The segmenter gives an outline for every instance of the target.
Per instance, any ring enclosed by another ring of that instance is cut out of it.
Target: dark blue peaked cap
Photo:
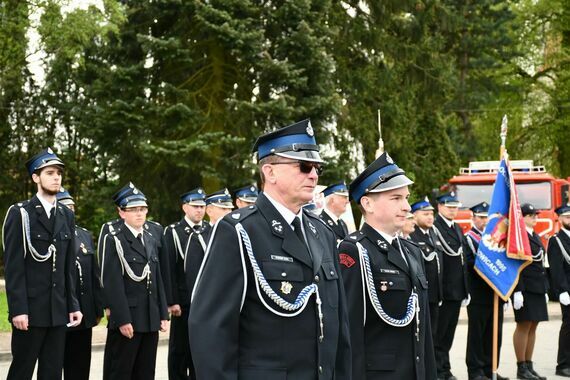
[[[183,194],[180,196],[181,202],[187,204],[197,206],[204,206],[206,205],[205,201],[206,197],[206,195],[204,191],[201,187],[198,187],[188,192]]]
[[[235,197],[241,199],[242,201],[249,202],[255,202],[258,196],[258,188],[254,185],[248,185],[250,186],[245,186],[236,190],[235,193]]]
[[[146,202],[146,198],[144,194],[138,189],[135,186],[132,182],[130,182],[122,188],[116,193],[113,196],[113,200],[116,205],[121,208],[126,208],[142,206],[148,206]]]
[[[54,165],[58,166],[63,167],[65,166],[62,160],[54,153],[50,147],[48,147],[35,155],[26,162],[26,167],[28,171],[30,176],[36,171],[45,167]]]
[[[377,193],[399,188],[413,184],[413,182],[405,175],[405,171],[397,166],[387,152],[385,152],[372,163],[361,173],[357,177],[349,186],[350,197],[358,203],[363,196],[369,193]]]
[[[326,197],[332,194],[335,194],[344,196],[348,196],[348,189],[345,183],[344,182],[340,182],[329,186],[322,191],[323,195]]]
[[[570,203],[567,204],[559,207],[554,211],[560,216],[563,216],[570,215]]]
[[[523,217],[529,215],[533,215],[538,214],[538,210],[531,204],[530,203],[526,203],[521,206],[521,210]]]
[[[313,129],[309,119],[307,119],[296,123],[265,134],[259,137],[254,144],[252,151],[257,153],[258,161],[270,155],[276,155],[297,160],[316,162],[323,162],[319,154],[319,148],[316,142]]]
[[[233,203],[232,198],[227,188],[225,188],[210,194],[208,194],[205,201],[206,205],[212,205],[223,208],[228,208],[233,209]]]
[[[489,204],[486,202],[482,202],[480,203],[475,205],[470,208],[470,209],[475,216],[487,216],[488,214],[489,208]]]
[[[437,198],[437,202],[440,204],[450,207],[461,207],[461,203],[458,199],[455,192],[451,191],[443,194],[438,197]]]
[[[71,195],[64,187],[60,187],[59,191],[56,195],[57,200],[66,205],[75,204],[74,201],[73,197]]]
[[[417,211],[427,211],[434,210],[434,208],[431,204],[427,196],[426,196],[424,200],[421,200],[416,202],[411,205],[411,212],[413,213]]]

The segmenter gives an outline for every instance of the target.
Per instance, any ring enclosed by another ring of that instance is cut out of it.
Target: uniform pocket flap
[[[418,274],[417,277],[421,284],[422,288],[427,289],[428,287],[428,281],[425,275],[421,274]]]
[[[387,275],[383,274],[385,275],[380,276],[378,281],[377,288],[388,290],[404,290],[409,289],[406,279],[404,275]]]
[[[334,263],[330,262],[323,262],[322,266],[325,276],[327,280],[336,280],[340,277],[338,277],[338,273],[334,265]]]
[[[71,238],[71,233],[68,231],[60,231],[59,235],[59,239],[62,240],[70,240]]]
[[[48,233],[39,231],[31,231],[30,233],[30,237],[34,240],[38,240],[47,241],[51,240],[50,236]]]
[[[264,261],[262,264],[262,270],[263,274],[267,280],[276,280],[299,281],[303,281],[303,272],[300,264],[286,262]]]

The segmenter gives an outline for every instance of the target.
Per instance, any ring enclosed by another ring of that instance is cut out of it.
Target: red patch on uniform
[[[348,268],[352,267],[355,263],[355,260],[349,255],[345,253],[342,253],[339,255],[340,263]]]

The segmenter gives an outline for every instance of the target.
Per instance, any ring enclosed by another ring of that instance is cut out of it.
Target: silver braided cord
[[[438,228],[434,225],[433,228],[444,249],[444,253],[449,256],[454,257],[460,256],[461,258],[462,265],[464,265],[464,259],[462,253],[462,247],[459,247],[458,251],[457,252],[452,249],[446,242]]]
[[[563,257],[567,263],[568,264],[570,265],[570,254],[567,252],[562,243],[558,237],[559,236],[555,236],[555,238],[558,244],[561,251]]]
[[[322,341],[324,337],[324,318],[321,307],[322,303],[317,285],[313,283],[303,288],[298,295],[294,303],[290,303],[281,297],[270,287],[261,270],[253,253],[250,239],[242,224],[238,223],[235,228],[241,241],[245,247],[250,262],[252,267],[254,276],[257,281],[255,282],[259,297],[266,307],[270,311],[277,315],[285,317],[293,317],[298,315],[305,309],[312,294],[315,294],[317,307],[319,316],[320,329],[321,333],[318,340]],[[259,291],[260,286],[264,293],[276,304],[281,308],[294,313],[283,313],[276,310],[265,302]]]
[[[128,277],[136,282],[140,282],[146,279],[148,283],[150,279],[151,270],[148,261],[146,264],[140,276],[136,275],[126,260],[124,256],[124,252],[120,240],[115,236],[113,236],[116,246],[117,254],[123,268],[123,275],[126,270]]]
[[[53,256],[53,261],[55,266],[56,247],[51,243],[46,254],[40,254],[33,246],[31,240],[30,224],[29,219],[29,215],[24,208],[20,208],[20,211],[22,219],[22,224],[27,244],[24,244],[24,258],[26,255],[26,251],[25,246],[27,245],[31,253],[33,258],[38,262],[45,262]]]
[[[176,231],[174,227],[171,228],[172,232],[173,239],[175,246],[176,249],[183,261],[185,261],[185,253],[182,249],[180,240],[179,236]],[[192,236],[192,233],[189,238],[190,240]]]
[[[420,310],[418,296],[413,290],[407,302],[406,312],[403,318],[399,319],[389,316],[383,309],[377,294],[373,278],[368,252],[361,243],[357,242],[356,244],[360,253],[361,269],[364,273],[364,276],[366,280],[366,285],[370,299],[372,305],[379,317],[386,323],[395,327],[406,327],[411,323],[415,315],[417,322],[417,329],[419,329],[419,312]]]

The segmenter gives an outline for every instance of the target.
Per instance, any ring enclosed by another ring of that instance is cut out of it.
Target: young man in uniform
[[[467,307],[468,317],[468,330],[466,356],[466,363],[470,380],[489,380],[492,376],[492,355],[494,291],[475,270],[474,266],[480,241],[487,223],[489,206],[485,201],[471,207],[472,215],[472,228],[464,235],[463,250],[465,254],[468,271],[467,278],[471,300]],[[498,358],[500,358],[500,350],[502,339],[503,309],[503,302],[501,302],[498,311]],[[497,380],[507,379],[497,374]]]
[[[346,293],[349,316],[352,353],[352,379],[417,380],[430,380],[436,378],[436,371],[428,306],[428,285],[420,249],[416,244],[398,236],[410,209],[408,202],[409,193],[408,186],[413,183],[395,163],[387,153],[383,154],[367,167],[349,186],[351,198],[360,206],[365,222],[361,229],[347,236],[339,245],[339,256]]]
[[[168,315],[163,282],[161,274],[158,253],[160,242],[144,228],[148,208],[144,194],[134,186],[125,186],[116,198],[120,215],[124,222],[122,226],[107,235],[104,244],[101,279],[105,296],[105,301],[110,311],[106,349],[108,361],[108,375],[110,380],[123,380],[128,379],[137,380],[154,379],[158,336],[158,331],[166,331],[168,326]]]
[[[165,228],[163,239],[163,254],[167,255],[170,275],[169,279],[164,278],[165,281],[170,280],[170,291],[167,295],[167,302],[171,316],[171,324],[168,357],[169,380],[178,380],[196,379],[194,368],[191,357],[187,325],[190,302],[190,295],[191,289],[187,288],[185,265],[188,253],[189,241],[192,237],[201,238],[201,234],[210,229],[209,224],[203,222],[205,211],[205,191],[199,187],[181,195],[182,209],[185,215],[181,220]]]
[[[338,241],[344,239],[348,234],[348,228],[345,222],[339,217],[345,212],[349,203],[348,194],[348,189],[343,181],[329,186],[322,191],[322,193],[325,198],[325,206],[320,214],[320,218],[332,229],[335,234]]]
[[[457,380],[451,372],[449,353],[452,346],[459,316],[460,308],[469,304],[469,297],[467,285],[466,263],[462,247],[463,235],[461,228],[453,221],[461,205],[453,191],[442,195],[437,198],[438,206],[438,214],[434,223],[434,229],[443,249],[443,302],[439,309],[439,316],[437,330],[438,337],[434,343],[438,374],[438,378],[444,380]]]
[[[64,378],[75,380],[88,380],[90,374],[92,347],[92,328],[98,324],[103,315],[102,290],[100,280],[100,272],[98,264],[92,235],[88,230],[76,225],[75,234],[75,245],[74,249],[76,257],[75,263],[76,287],[76,295],[79,301],[83,317],[81,324],[75,327],[71,327],[67,331],[66,337],[64,367]],[[75,201],[68,191],[61,187],[57,195],[58,201],[70,209],[75,215]]]
[[[214,228],[202,270],[198,278],[191,306],[189,322],[190,343],[198,379],[237,379],[260,380],[295,379],[350,379],[351,356],[347,328],[347,313],[342,282],[340,277],[333,233],[317,216],[301,208],[312,199],[322,164],[310,122],[306,120],[260,136],[253,147],[258,156],[263,191],[259,196],[254,207],[236,210],[219,221]]]
[[[75,224],[73,212],[57,202],[56,195],[60,189],[64,164],[51,149],[47,148],[27,161],[26,166],[30,176],[37,187],[37,192],[31,199],[12,205],[7,212],[3,227],[3,242],[5,266],[5,274],[9,319],[12,325],[12,361],[7,378],[15,380],[31,379],[37,361],[38,363],[38,378],[54,379],[61,378],[64,359],[64,351],[67,325],[79,325],[83,317],[76,296],[74,271],[75,261]]]
[[[247,207],[252,205],[256,202],[259,192],[255,185],[251,185],[240,188],[235,191],[235,201],[237,209]]]
[[[439,316],[439,308],[443,299],[443,255],[442,246],[433,228],[434,220],[434,209],[426,196],[426,198],[411,205],[411,209],[414,215],[416,222],[416,229],[410,236],[412,241],[419,245],[422,252],[428,283],[429,309],[431,322],[433,342],[437,339],[437,327]]]
[[[562,313],[562,323],[559,334],[557,364],[556,369],[556,375],[564,377],[570,377],[570,276],[570,203],[555,209],[562,229],[550,239],[548,245],[548,256],[550,267],[551,285],[560,302]]]

